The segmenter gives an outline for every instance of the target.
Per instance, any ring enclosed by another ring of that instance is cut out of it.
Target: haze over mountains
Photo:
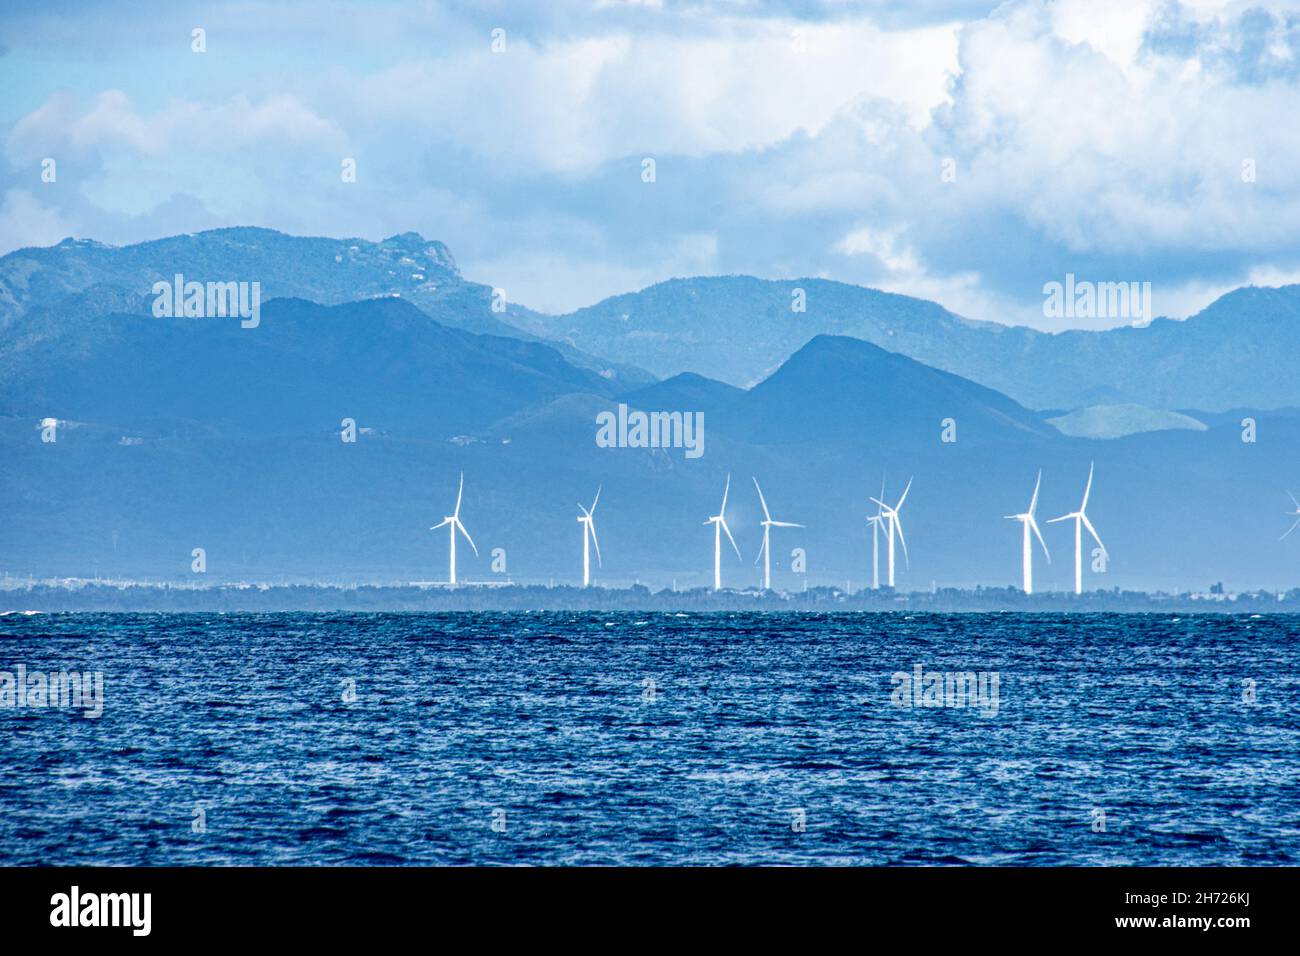
[[[171,282],[177,273],[196,281],[259,281],[262,298],[301,298],[326,305],[379,297],[401,297],[417,305],[444,325],[463,330],[537,340],[525,327],[538,319],[528,309],[502,298],[500,312],[493,310],[492,287],[463,280],[447,247],[411,232],[376,241],[291,236],[268,229],[247,227],[211,230],[117,248],[89,240],[67,239],[53,247],[21,249],[0,258],[0,330],[22,315],[55,316],[49,327],[29,320],[29,334],[56,333],[68,315],[91,315],[112,312],[150,314],[152,284],[159,280]],[[598,362],[565,344],[549,343],[583,367],[595,367]],[[621,370],[606,363],[597,370],[618,381]],[[623,382],[648,382],[650,375],[634,370]]]
[[[739,387],[755,385],[817,334],[849,335],[994,388],[1031,408],[1070,411],[1084,406],[1134,404],[1158,409],[1219,411],[1242,407],[1273,409],[1300,405],[1300,381],[1290,360],[1300,345],[1300,286],[1236,289],[1185,321],[1157,319],[1147,327],[1049,333],[962,318],[932,302],[821,279],[769,280],[738,276],[674,279],[561,316],[545,316],[505,297],[494,312],[491,286],[465,280],[446,245],[410,232],[381,241],[290,236],[268,229],[246,227],[215,230],[122,247],[71,239],[49,248],[19,250],[0,259],[0,329],[27,314],[148,312],[151,283],[181,273],[196,280],[260,280],[263,298],[297,297],[327,305],[395,294],[415,304],[441,324],[469,331],[548,341],[573,362],[631,386],[689,371]],[[792,292],[804,291],[806,312],[791,311]]]
[[[1294,333],[1294,289],[1238,291],[1192,321],[1078,336],[1106,360],[1096,366],[1062,352],[1028,385],[1008,389],[943,368],[961,362],[990,364],[1008,341],[1041,357],[1067,337],[965,322],[930,303],[827,283],[808,283],[809,312],[791,319],[784,284],[748,279],[682,280],[592,307],[652,336],[603,332],[563,345],[541,340],[539,332],[604,326],[600,316],[543,317],[517,306],[492,313],[490,289],[463,281],[446,249],[412,235],[374,243],[289,237],[263,230],[224,230],[117,250],[81,241],[0,258],[0,571],[23,575],[111,575],[189,580],[192,548],[208,552],[207,580],[445,580],[446,540],[428,531],[453,505],[457,475],[466,472],[464,519],[480,550],[460,554],[464,580],[575,581],[582,539],[574,505],[604,486],[597,522],[605,562],[596,581],[703,587],[711,578],[711,536],[702,519],[715,512],[727,474],[734,476],[728,516],[745,558],[724,564],[724,583],[754,586],[758,507],[749,476],[759,476],[776,517],[808,525],[777,533],[773,583],[782,588],[870,579],[869,496],[879,494],[883,471],[891,500],[916,475],[903,517],[912,559],[899,587],[1008,585],[1019,580],[1019,528],[1001,517],[1024,509],[1038,468],[1045,469],[1040,520],[1076,508],[1090,461],[1099,474],[1089,511],[1113,557],[1105,574],[1085,574],[1086,587],[1290,587],[1300,582],[1298,541],[1279,542],[1288,486],[1300,492],[1300,414],[1257,410],[1288,402],[1287,353],[1264,339]],[[178,271],[193,279],[263,281],[262,324],[249,330],[230,318],[160,319],[149,314],[150,286]],[[621,403],[648,410],[705,412],[705,454],[696,461],[674,448],[600,448],[594,441],[596,415]],[[1123,362],[1159,409],[1186,392],[1192,419],[1099,400]],[[1046,533],[1056,561],[1035,572],[1041,588],[1066,588],[1072,576],[1070,532],[1055,524]],[[758,369],[777,348],[789,348],[751,388],[673,366],[695,354],[702,368]],[[1089,434],[1113,421],[1148,430],[1107,441],[1066,436],[1045,419],[1066,414]],[[1084,402],[1027,402],[1010,392],[1081,389],[1091,367]],[[815,332],[838,295],[853,335]],[[1197,342],[1219,357],[1250,353],[1276,372],[1205,361]],[[1168,341],[1171,353],[1139,376],[1137,354]],[[1257,420],[1258,441],[1244,443],[1240,421],[1248,413]],[[59,418],[58,442],[42,443],[40,422]],[[357,443],[340,440],[342,419],[356,419]],[[1080,406],[1114,405],[1100,425]],[[808,574],[794,573],[791,551],[806,551]],[[771,293],[779,311],[745,310]],[[506,572],[491,569],[494,548],[507,552]],[[877,334],[910,347],[890,350],[870,341]],[[909,353],[926,349],[951,360],[927,362]],[[638,301],[659,303],[640,316]]]
[[[660,376],[691,370],[743,387],[758,382],[814,334],[850,335],[982,383],[1036,409],[1072,409],[1088,405],[1130,403],[1165,409],[1273,408],[1300,405],[1300,381],[1288,359],[1300,346],[1300,286],[1237,289],[1185,321],[1157,319],[1146,327],[1052,333],[960,318],[932,302],[819,279],[769,281],[740,276],[675,279],[547,321],[552,334],[582,349],[640,366]],[[806,313],[791,312],[792,294],[797,288],[805,292]]]

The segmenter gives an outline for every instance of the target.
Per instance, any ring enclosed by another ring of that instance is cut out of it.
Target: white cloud
[[[846,255],[869,255],[875,258],[891,273],[903,278],[917,277],[923,272],[914,252],[901,241],[901,229],[881,230],[864,225],[845,235],[836,246],[837,250]]]
[[[52,245],[73,234],[74,230],[70,223],[56,210],[45,205],[26,190],[14,188],[6,191],[0,210],[0,253],[23,247]]]
[[[550,249],[536,249],[506,256],[475,258],[459,263],[467,278],[506,289],[509,298],[533,309],[554,314],[566,313],[615,295],[642,288],[672,278],[711,274],[717,271],[717,238],[709,233],[697,233],[680,237],[668,246],[643,257],[617,261]]]
[[[0,239],[17,246],[83,228],[96,237],[122,242],[169,223],[247,223],[315,233],[381,236],[411,229],[448,241],[471,276],[509,287],[511,298],[539,308],[565,309],[674,275],[724,271],[786,277],[818,273],[932,298],[973,318],[1032,320],[1041,315],[1041,285],[1068,272],[1097,280],[1152,280],[1158,311],[1186,314],[1204,304],[1199,298],[1259,275],[1294,275],[1300,267],[1300,181],[1291,173],[1300,150],[1297,44],[1275,23],[1259,43],[1256,8],[1296,9],[1277,0],[1192,5],[1153,0],[1011,0],[987,16],[959,24],[890,31],[853,11],[803,21],[760,4],[730,15],[684,10],[563,8],[560,13],[500,13],[509,30],[507,53],[492,54],[481,16],[468,8],[411,6],[374,25],[330,5],[325,23],[303,23],[311,5],[275,6],[276,44],[235,28],[230,10],[214,19],[210,36],[235,41],[252,73],[229,86],[194,82],[162,103],[111,88],[91,97],[56,92],[9,129],[5,154],[29,175],[41,156],[60,158],[59,192],[8,194]],[[334,53],[351,30],[398,52],[377,60],[334,55],[327,70],[300,65],[305,47],[321,42]],[[637,180],[642,155],[659,159],[659,181],[650,193]],[[358,156],[358,183],[339,186],[338,160]],[[941,182],[940,163],[956,160],[957,182]],[[1242,183],[1242,160],[1255,161],[1257,182]],[[120,77],[148,70],[123,60],[113,65]]]
[[[108,90],[98,95],[88,110],[80,111],[76,98],[66,90],[53,93],[44,104],[15,123],[6,141],[6,151],[16,164],[51,155],[119,152],[143,156],[158,156],[177,151],[231,148],[257,143],[309,143],[342,145],[346,139],[331,122],[315,114],[293,95],[274,95],[254,102],[244,95],[211,107],[179,100],[149,115],[141,114],[121,90]]]
[[[936,27],[888,33],[863,20],[814,25],[785,21],[724,20],[700,35],[608,33],[534,46],[521,39],[508,41],[506,53],[493,54],[485,48],[443,58],[408,62],[361,80],[355,91],[356,103],[389,119],[454,140],[495,165],[582,174],[614,158],[645,155],[699,156],[762,148],[801,130],[814,135],[864,92],[897,104],[911,123],[923,126],[932,108],[945,100],[947,77],[955,65],[956,27]]]

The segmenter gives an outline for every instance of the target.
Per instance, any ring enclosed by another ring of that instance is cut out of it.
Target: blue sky
[[[745,273],[774,278],[821,276],[932,298],[968,317],[1060,328],[1042,316],[1042,286],[1071,272],[1086,280],[1152,282],[1156,313],[1186,316],[1235,285],[1300,282],[1300,7],[1295,3],[1184,3],[1149,0],[962,2],[505,3],[349,2],[86,3],[7,4],[0,17],[0,252],[75,236],[123,243],[226,225],[261,225],[290,232],[376,239],[411,229],[448,243],[467,277],[505,288],[513,301],[560,312],[678,275]],[[342,158],[357,159],[357,183],[340,181]],[[57,159],[58,182],[41,182],[42,158]],[[206,30],[207,53],[191,53],[192,28]],[[656,182],[641,181],[644,158],[656,160]],[[492,30],[505,30],[505,52],[492,52]]]

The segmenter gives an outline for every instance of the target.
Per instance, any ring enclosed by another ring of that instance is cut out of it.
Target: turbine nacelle
[[[1100,548],[1102,555],[1109,559],[1109,553],[1085,511],[1089,498],[1094,475],[1095,464],[1090,464],[1089,474],[1079,509],[1049,520],[1049,524],[1071,520],[1075,521],[1075,594],[1082,594],[1082,532],[1085,527]]]
[[[459,514],[463,498],[464,476],[462,471],[460,478],[456,503],[452,514],[445,517],[439,524],[432,526],[429,530],[435,530],[445,527],[449,527],[449,574],[448,583],[452,586],[456,586],[456,536],[458,531],[470,545],[476,557],[478,553],[474,541],[459,518]]]
[[[724,493],[719,513],[706,519],[703,524],[707,525],[711,524],[715,525],[715,533],[724,533],[731,544],[738,558],[742,557],[727,523],[725,517],[726,506],[729,493],[730,474],[728,474],[724,488]]]
[[[445,517],[439,524],[433,526],[428,530],[436,530],[449,525],[453,526],[451,532],[454,541],[455,532],[459,530],[473,550],[476,557],[477,550],[472,538],[459,518],[459,514],[463,497],[464,477],[462,471],[460,478],[457,498],[453,514]]]
[[[1004,516],[1007,520],[1017,520],[1026,526],[1026,531],[1031,531],[1038,540],[1048,563],[1051,562],[1050,554],[1044,540],[1036,519],[1036,511],[1041,483],[1042,472],[1040,468],[1027,512]]]
[[[770,530],[775,527],[790,528],[803,528],[801,524],[776,520],[772,517],[756,477],[753,480],[762,508],[764,517],[760,524],[763,529],[763,538],[760,550],[755,560],[755,565],[761,560],[766,559],[764,565],[764,590],[771,588],[770,565],[771,561],[770,538]]]
[[[903,549],[906,566],[910,569],[910,558],[899,513],[910,491],[913,479],[909,478],[904,490],[895,505],[889,506],[882,498],[871,497],[870,500],[877,505],[880,510],[880,518],[887,520],[889,525],[887,533],[889,543],[892,550],[894,536],[896,535]],[[891,550],[890,555],[890,577],[892,586],[893,571]]]
[[[576,517],[577,522],[583,525],[584,549],[589,536],[591,542],[595,547],[599,567],[603,565],[599,544],[594,523],[594,513],[597,507],[603,485],[599,486],[590,508],[578,502],[577,506],[582,514]]]
[[[1089,498],[1094,475],[1095,464],[1090,464],[1090,469],[1081,504],[1078,510],[1049,520],[1048,524],[1068,520],[1075,520],[1085,527],[1101,549],[1103,554],[1109,559],[1109,553],[1094,527],[1086,514],[1086,508]]]

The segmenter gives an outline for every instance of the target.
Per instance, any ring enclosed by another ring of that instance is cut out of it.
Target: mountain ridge
[[[294,236],[259,227],[232,227],[114,247],[88,239],[66,239],[55,246],[25,248],[0,257],[0,330],[31,314],[68,315],[143,310],[152,282],[182,272],[192,278],[255,279],[261,275],[264,297],[300,297],[327,304],[386,296],[406,297],[445,326],[552,344],[571,361],[608,377],[626,391],[687,371],[743,388],[760,382],[817,334],[849,335],[994,389],[1028,408],[1066,410],[1090,406],[1130,404],[1165,410],[1196,408],[1212,412],[1238,407],[1266,409],[1300,405],[1300,383],[1285,358],[1300,347],[1300,286],[1244,287],[1230,291],[1187,320],[1159,318],[1139,327],[1047,332],[963,317],[929,300],[818,278],[772,280],[740,275],[670,279],[555,317],[497,297],[491,286],[465,281],[448,246],[410,231],[379,241]]]
[[[550,345],[443,326],[403,298],[381,298],[326,307],[300,298],[268,301],[256,330],[231,319],[162,319],[136,314],[84,318],[17,348],[13,327],[0,334],[6,372],[0,376],[0,572],[25,576],[112,575],[173,580],[439,580],[446,574],[446,540],[428,531],[453,506],[460,474],[467,476],[463,517],[480,548],[462,555],[464,580],[497,580],[496,561],[513,580],[571,582],[581,564],[575,505],[600,489],[601,582],[707,585],[712,578],[706,517],[715,514],[728,474],[733,480],[727,516],[744,558],[725,557],[728,585],[754,586],[761,514],[751,479],[759,480],[775,516],[807,527],[780,530],[773,545],[773,583],[783,589],[869,576],[871,495],[896,496],[913,479],[903,518],[911,552],[900,586],[1007,584],[1019,579],[1019,542],[1003,517],[1024,507],[1039,468],[1044,472],[1042,515],[1075,508],[1090,466],[1098,475],[1088,510],[1115,559],[1105,575],[1090,572],[1087,587],[1186,587],[1223,579],[1231,586],[1292,586],[1289,542],[1277,542],[1300,433],[1300,417],[1258,413],[1259,443],[1245,444],[1232,417],[1210,417],[1206,431],[1161,431],[1104,441],[1060,436],[1034,412],[985,386],[847,336],[816,337],[763,382],[744,392],[688,374],[638,390],[571,363]],[[596,416],[638,393],[651,410],[692,412],[707,398],[701,458],[688,457],[685,448],[599,444]],[[1069,567],[1040,568],[1043,589],[1068,585]],[[193,548],[204,548],[211,577],[195,577],[190,565]],[[1051,548],[1065,547],[1065,530],[1045,529]],[[345,416],[357,423],[356,442],[342,440]],[[46,418],[58,419],[54,442],[43,441]]]

